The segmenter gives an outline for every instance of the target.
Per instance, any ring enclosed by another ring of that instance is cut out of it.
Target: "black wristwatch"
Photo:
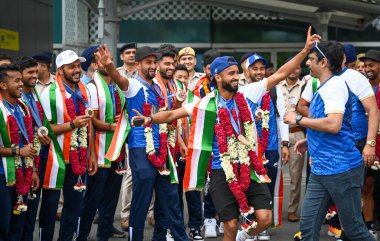
[[[288,147],[289,149],[290,145],[289,141],[282,141],[281,145],[282,143],[282,147]]]
[[[75,129],[76,129],[75,125],[73,121],[70,121],[70,128],[74,130]]]
[[[297,115],[296,118],[296,124],[299,125],[300,125],[300,121],[304,118],[303,117],[302,115]]]
[[[16,148],[14,147],[12,147],[12,156],[16,156]]]

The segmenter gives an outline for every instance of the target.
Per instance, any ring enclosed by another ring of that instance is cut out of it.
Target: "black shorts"
[[[233,219],[238,218],[240,213],[238,203],[230,189],[226,181],[226,177],[222,168],[217,170],[213,170],[209,189],[212,199],[216,209],[219,216],[219,220],[223,222],[229,220]],[[272,210],[272,198],[267,184],[262,184],[252,181],[251,181],[250,185],[245,193],[249,204],[256,210],[264,209],[268,210]]]

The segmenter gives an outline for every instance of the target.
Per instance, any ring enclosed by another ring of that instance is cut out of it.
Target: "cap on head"
[[[262,61],[266,67],[267,63],[267,61],[261,56],[256,53],[254,53],[254,54],[248,57],[247,59],[246,66],[247,68],[252,65],[258,61]]]
[[[137,43],[133,42],[129,43],[127,43],[121,46],[120,51],[120,53],[123,53],[125,50],[130,49],[137,49]]]
[[[216,86],[215,75],[220,73],[227,68],[234,65],[238,65],[237,61],[231,56],[221,56],[223,57],[218,57],[211,63],[210,67],[210,71],[213,79],[212,80],[210,83],[210,86]]]
[[[37,53],[32,55],[32,58],[38,62],[42,63],[51,64],[52,62],[52,53],[50,52],[40,52],[42,53]]]
[[[351,63],[356,62],[357,59],[355,47],[351,44],[344,44],[345,53],[346,59],[346,64],[350,64]]]
[[[78,57],[78,56],[74,51],[70,50],[66,50],[57,55],[56,60],[56,64],[57,68],[61,68],[60,67],[66,64],[70,64],[78,60],[82,63],[86,61],[86,59],[82,57]]]
[[[370,49],[372,50],[370,50],[366,53],[364,57],[359,57],[360,61],[365,61],[366,59],[370,59],[376,61],[376,62],[380,62],[380,51],[378,50]]]
[[[140,61],[145,58],[149,56],[154,56],[158,59],[161,55],[158,53],[154,52],[152,48],[148,46],[144,46],[137,49],[135,57],[136,61]]]
[[[189,55],[195,56],[195,52],[193,48],[189,47],[186,47],[182,49],[179,52],[178,56],[178,60],[180,60],[182,56]]]
[[[242,63],[249,57],[254,54],[256,53],[253,52],[248,52],[242,56],[240,60],[240,63]]]
[[[81,63],[81,66],[84,71],[87,71],[89,67],[94,60],[95,59],[94,54],[97,51],[98,45],[94,45],[96,46],[91,46],[86,49],[82,52],[81,57],[85,58],[86,60],[86,61]]]

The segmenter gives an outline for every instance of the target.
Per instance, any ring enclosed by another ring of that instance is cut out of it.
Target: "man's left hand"
[[[364,162],[367,167],[370,167],[377,158],[376,154],[375,153],[375,147],[373,147],[369,145],[366,144],[363,150],[362,155]]]
[[[88,162],[88,173],[91,177],[92,176],[96,174],[98,169],[98,165],[97,160],[94,155],[90,155]]]
[[[38,178],[37,172],[33,172],[32,177],[32,182],[31,186],[33,191],[37,190],[38,186],[39,188],[40,183],[39,176]]]

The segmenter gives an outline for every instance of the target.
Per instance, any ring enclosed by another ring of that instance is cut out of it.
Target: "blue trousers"
[[[97,173],[93,176],[87,175],[87,188],[84,197],[80,222],[79,234],[76,240],[79,241],[86,241],[91,229],[92,223],[97,209],[99,216],[99,220],[97,232],[97,240],[99,241],[108,240],[112,233],[113,220],[117,205],[123,176],[116,173],[115,171],[120,163],[116,162],[113,162],[110,168],[99,168]]]
[[[363,221],[361,211],[361,191],[364,173],[363,166],[361,166],[343,173],[323,176],[311,173],[310,176],[301,212],[301,219],[300,224],[302,235],[302,241],[319,241],[320,229],[326,213],[332,202],[335,202],[338,210],[343,229],[351,241],[360,241],[364,240],[369,241],[375,241],[374,237],[369,232]]]
[[[185,192],[185,195],[187,203],[189,216],[188,227],[192,229],[200,229],[202,224],[202,205],[200,191],[187,191],[189,192]],[[186,164],[187,163],[180,160],[177,161],[178,167],[178,176],[179,180],[178,191],[179,199],[183,218],[183,213],[184,208],[183,197],[183,179],[185,171]]]
[[[83,193],[77,191],[72,187],[77,183],[78,179],[78,175],[76,175],[72,172],[71,165],[67,163],[66,167],[65,178],[63,188],[64,202],[61,219],[60,226],[59,236],[58,241],[73,241],[74,233],[78,233],[78,222],[81,212],[82,203],[83,199]],[[58,204],[58,199],[57,204]]]
[[[12,209],[12,200],[14,188],[12,187],[7,187],[6,184],[5,176],[4,174],[0,174],[0,225],[0,241],[8,241],[9,239],[10,227],[11,223]]]
[[[178,185],[174,184],[171,184],[169,176],[163,176],[159,175],[157,170],[150,162],[147,157],[145,148],[129,148],[129,162],[132,173],[132,196],[129,225],[130,225],[129,234],[129,239],[132,241],[142,241],[143,239],[145,221],[148,211],[153,191],[154,189],[156,195],[154,208],[155,226],[153,237],[153,241],[162,240],[162,241],[166,240],[166,229],[169,228],[173,237],[176,241],[189,240],[186,234],[178,198]]]
[[[267,184],[273,199],[274,192],[277,176],[278,170],[279,172],[278,164],[279,158],[280,158],[278,150],[267,150],[265,153],[265,157],[267,158],[269,162],[266,165],[268,177],[271,179],[271,182]]]
[[[210,193],[208,193],[208,194],[204,196],[204,218],[208,219],[215,218],[217,212],[216,211],[215,207],[213,203],[212,198]]]
[[[31,200],[28,200],[28,211],[26,215],[26,219],[25,224],[22,240],[25,241],[33,241],[33,236],[37,214],[40,198],[42,191],[42,187],[44,179],[46,167],[47,157],[43,158],[41,156],[39,168],[39,173],[40,185],[36,191],[34,192],[36,196],[37,197]],[[43,205],[44,209],[46,208]],[[53,231],[54,233],[54,228]],[[53,238],[52,236],[51,239]]]

